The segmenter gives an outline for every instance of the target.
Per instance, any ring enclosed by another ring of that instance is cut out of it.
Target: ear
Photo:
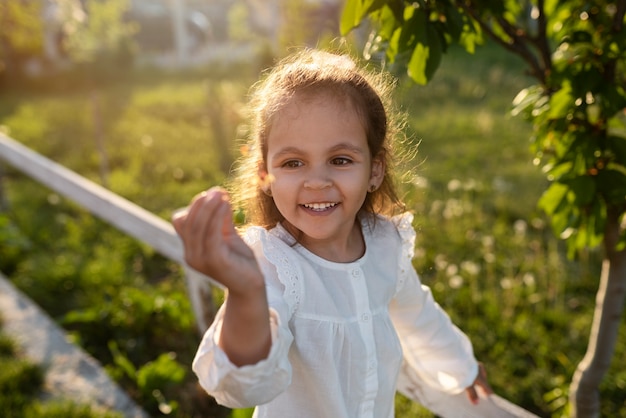
[[[381,154],[379,154],[372,159],[371,171],[370,178],[370,185],[374,185],[377,189],[382,183],[385,175],[385,162]]]

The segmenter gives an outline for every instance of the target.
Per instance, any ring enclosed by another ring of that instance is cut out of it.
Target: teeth
[[[311,203],[307,204],[303,204],[304,207],[314,210],[319,211],[331,208],[337,205],[337,203]]]

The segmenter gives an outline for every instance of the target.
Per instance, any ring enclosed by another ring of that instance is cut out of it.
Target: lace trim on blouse
[[[412,213],[407,212],[393,217],[391,220],[396,227],[401,239],[401,253],[399,256],[399,273],[396,287],[396,291],[402,289],[405,282],[412,267],[412,260],[415,254],[414,250],[416,237],[416,232],[412,225],[413,217]]]
[[[250,245],[261,242],[264,255],[271,264],[274,265],[277,271],[279,280],[285,287],[283,295],[290,309],[290,318],[296,312],[299,306],[303,290],[302,285],[299,279],[302,275],[297,263],[288,255],[288,245],[285,241],[294,240],[291,236],[285,236],[281,233],[280,229],[276,228],[269,232],[262,228],[258,227],[252,227],[247,230],[246,239]]]

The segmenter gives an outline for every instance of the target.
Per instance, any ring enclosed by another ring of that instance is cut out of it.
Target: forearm
[[[251,286],[244,292],[229,292],[225,305],[224,317],[218,344],[227,355],[233,364],[240,366],[255,364],[267,357],[271,347],[271,335],[268,304],[264,284],[261,279],[259,282]]]

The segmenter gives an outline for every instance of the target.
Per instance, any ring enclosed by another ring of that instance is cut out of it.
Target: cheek
[[[271,186],[274,196],[284,197],[288,197],[288,195],[293,193],[293,189],[297,187],[297,183],[294,178],[289,177],[291,176],[286,176],[274,176],[272,182]]]

